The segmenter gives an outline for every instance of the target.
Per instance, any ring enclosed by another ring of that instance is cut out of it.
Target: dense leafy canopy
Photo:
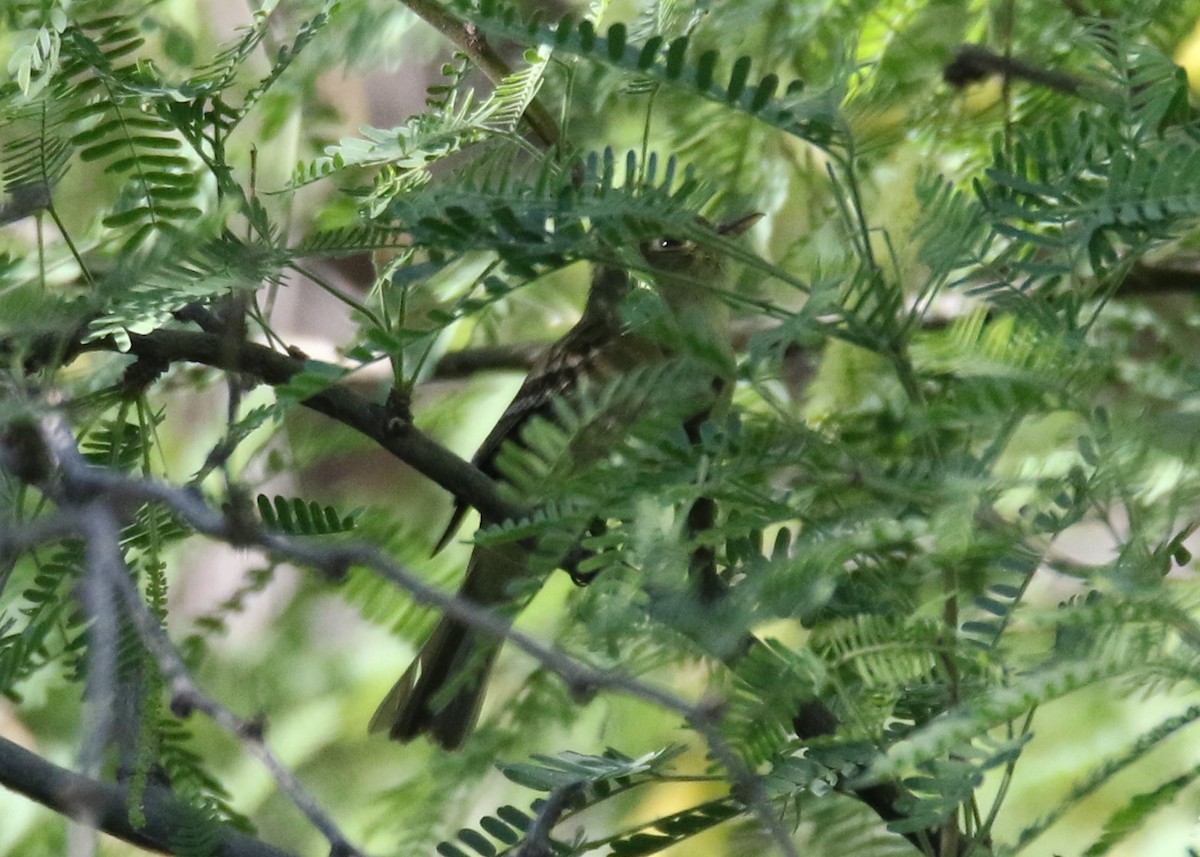
[[[9,74],[0,88],[0,391],[0,684],[21,730],[0,729],[0,781],[26,796],[54,772],[9,750],[22,729],[42,756],[117,787],[134,843],[184,854],[237,853],[269,842],[307,854],[352,842],[374,853],[496,854],[691,851],[892,854],[1111,853],[1161,831],[1159,811],[1195,791],[1196,761],[1147,765],[1194,727],[1199,632],[1188,540],[1200,519],[1194,242],[1200,211],[1200,137],[1184,71],[1170,59],[1200,4],[819,2],[594,2],[553,20],[532,3],[357,0],[268,4],[222,41],[182,5],[14,2],[3,10]],[[526,351],[474,347],[549,341],[580,300],[589,265],[622,265],[647,282],[622,306],[630,324],[657,325],[680,351],[708,348],[667,323],[638,245],[662,236],[699,243],[726,266],[707,283],[731,307],[738,362],[734,406],[689,440],[677,422],[680,366],[657,366],[561,401],[498,460],[509,493],[446,450],[465,445],[456,428],[494,420],[496,374],[482,370],[443,395],[453,359],[504,369],[528,362]],[[370,706],[429,627],[467,553],[462,544],[431,561],[448,490],[502,522],[473,536],[482,545],[530,539],[553,583],[518,627],[477,735],[454,757],[365,738]],[[442,64],[420,110],[386,129],[340,122],[328,79],[400,61]],[[27,801],[6,794],[0,852],[62,851],[67,825],[36,825]],[[560,458],[616,403],[645,414],[584,472],[564,470]],[[322,295],[351,323],[305,340],[276,305]],[[223,560],[213,542],[247,550],[246,572],[202,610],[187,598]],[[698,601],[685,571],[698,554],[711,557],[727,587],[719,600]],[[271,766],[279,792],[246,759],[275,748],[324,809],[311,811],[291,774]],[[758,209],[766,216],[748,240],[723,238],[704,223]],[[566,596],[553,567],[569,551],[591,584]],[[717,520],[699,532],[684,522],[697,498],[715,500]],[[1022,776],[1062,779],[1051,799],[1032,804]]]

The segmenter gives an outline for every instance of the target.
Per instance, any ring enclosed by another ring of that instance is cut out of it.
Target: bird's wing
[[[582,377],[587,376],[601,346],[613,333],[608,324],[585,317],[535,363],[514,398],[472,458],[472,463],[489,476],[496,478],[495,458],[501,447],[508,440],[520,441],[521,431],[532,417],[550,415],[552,401],[574,392]],[[444,548],[458,531],[469,505],[458,500],[446,529],[434,549],[435,554]]]

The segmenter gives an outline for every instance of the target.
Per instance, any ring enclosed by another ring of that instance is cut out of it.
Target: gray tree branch
[[[177,853],[175,842],[182,822],[196,821],[196,810],[158,784],[147,784],[141,796],[140,808],[144,816],[144,824],[138,824],[129,816],[130,796],[127,787],[98,781],[56,765],[4,738],[0,738],[0,785],[29,798],[66,817],[94,824],[99,830],[144,849],[165,854]],[[214,826],[215,857],[294,857],[290,853],[226,826],[208,822]]]

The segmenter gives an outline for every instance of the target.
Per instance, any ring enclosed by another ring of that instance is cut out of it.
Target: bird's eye
[[[695,244],[689,240],[671,237],[659,237],[644,242],[640,247],[643,257],[652,267],[659,270],[670,271],[683,270],[691,264],[694,256]]]
[[[670,256],[689,253],[695,247],[694,242],[686,239],[671,237],[659,237],[644,242],[641,247],[643,254],[656,256],[663,255]]]

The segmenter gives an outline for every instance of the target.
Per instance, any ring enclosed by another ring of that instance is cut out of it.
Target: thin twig
[[[131,582],[133,576],[123,560],[121,535],[133,511],[109,503],[105,497],[78,496],[65,484],[62,491],[74,503],[84,550],[83,582],[80,590],[88,627],[86,702],[86,740],[80,754],[80,773],[99,777],[103,760],[115,754],[117,780],[132,777],[136,782],[149,773],[143,759],[143,725],[149,689],[146,678],[151,667],[141,650],[129,650],[122,644],[129,628],[128,615],[121,605],[112,581]],[[97,841],[95,824],[71,830],[80,837],[78,854],[94,854]]]
[[[277,785],[330,843],[332,856],[354,857],[363,853],[346,839],[334,822],[320,807],[287,766],[283,764],[266,743],[264,736],[265,725],[260,719],[244,720],[202,692],[194,682],[179,653],[146,606],[129,575],[115,575],[112,580],[143,641],[154,656],[171,692],[173,712],[182,717],[193,709],[200,711],[240,741],[245,749],[265,766]]]
[[[527,830],[523,841],[516,853],[515,857],[553,857],[554,851],[550,841],[550,833],[574,798],[582,792],[585,784],[580,780],[555,789],[542,801],[537,815]]]
[[[89,619],[85,700],[85,734],[79,753],[79,767],[82,775],[94,778],[100,774],[105,754],[113,737],[118,677],[118,626],[111,580],[114,562],[119,570],[124,570],[119,543],[120,526],[112,509],[90,500],[79,511],[79,522],[85,544],[86,570],[81,588],[84,611]],[[78,826],[71,832],[69,852],[73,855],[94,854],[97,820],[81,814],[75,818]],[[69,487],[63,486],[60,493],[69,498]]]
[[[11,521],[0,523],[0,568],[7,561],[42,545],[59,542],[78,533],[78,520],[73,514],[59,513],[32,521],[19,524]]]
[[[962,45],[957,49],[954,59],[943,68],[943,77],[947,83],[960,88],[970,83],[978,82],[994,74],[1002,76],[1006,80],[1017,79],[1068,95],[1082,95],[1089,85],[1087,80],[1064,72],[1041,68],[1032,64],[996,53],[981,45]]]

